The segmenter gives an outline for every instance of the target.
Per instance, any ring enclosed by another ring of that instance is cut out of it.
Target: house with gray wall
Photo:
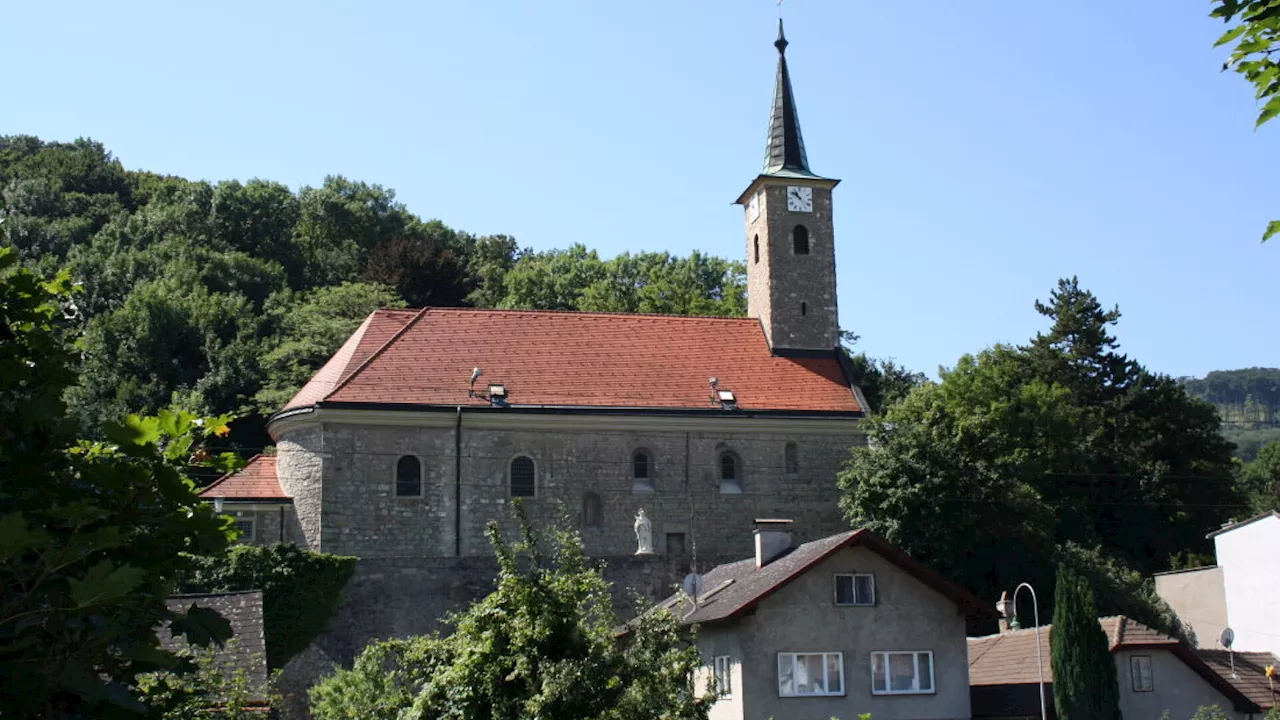
[[[950,720],[970,717],[969,674],[965,634],[967,619],[995,619],[994,609],[867,530],[849,531],[797,545],[792,542],[791,522],[761,520],[754,534],[755,556],[713,568],[697,581],[690,594],[677,593],[658,605],[696,628],[695,639],[706,665],[701,679],[720,696],[709,715],[714,720],[827,720],[833,717],[850,720],[869,712],[875,720]]]

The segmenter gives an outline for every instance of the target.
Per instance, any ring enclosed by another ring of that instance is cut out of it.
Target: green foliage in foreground
[[[263,615],[268,669],[279,669],[324,632],[330,619],[339,606],[342,590],[355,571],[357,558],[332,555],[305,550],[287,543],[262,546],[237,545],[222,555],[210,555],[193,559],[194,567],[184,579],[182,593],[230,592],[259,589],[263,591]]]
[[[1067,567],[1063,565],[1058,572],[1051,645],[1051,663],[1054,677],[1053,690],[1056,715],[1060,720],[1123,720],[1119,708],[1119,689],[1115,665],[1106,635],[1098,621],[1098,614],[1091,589],[1086,581]]]
[[[184,470],[207,436],[224,433],[226,418],[199,419],[182,413],[163,412],[157,417],[135,417],[101,428],[108,442],[79,441],[61,396],[76,380],[70,284],[65,273],[49,280],[15,268],[16,253],[0,246],[0,679],[0,707],[5,717],[78,718],[136,718],[148,711],[138,692],[138,675],[158,671],[181,672],[189,668],[175,655],[161,649],[156,631],[171,632],[199,645],[230,637],[230,625],[213,611],[193,609],[182,615],[168,610],[164,601],[192,562],[183,552],[220,553],[232,534],[230,521],[215,516],[198,497]]]
[[[1236,43],[1222,69],[1236,71],[1254,86],[1256,99],[1262,104],[1254,127],[1258,127],[1280,115],[1280,65],[1275,54],[1280,48],[1276,46],[1280,38],[1280,5],[1272,0],[1213,0],[1212,16],[1232,26],[1218,39],[1216,46]],[[1263,236],[1263,242],[1280,232],[1280,220],[1270,222]]]
[[[606,581],[583,553],[580,537],[568,530],[535,532],[517,509],[522,539],[512,544],[503,539],[494,523],[487,530],[500,566],[496,590],[465,611],[448,618],[452,634],[376,643],[367,648],[351,670],[339,670],[312,689],[312,711],[317,720],[361,718],[412,720],[451,718],[458,720],[513,720],[536,717],[551,720],[704,720],[715,697],[697,693],[692,680],[702,661],[674,616],[657,610],[641,615],[619,636]]]

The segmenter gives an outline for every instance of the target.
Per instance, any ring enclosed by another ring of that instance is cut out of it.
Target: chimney
[[[789,519],[756,519],[754,528],[756,564],[757,570],[791,549],[792,545],[792,535],[789,527],[793,521]]]

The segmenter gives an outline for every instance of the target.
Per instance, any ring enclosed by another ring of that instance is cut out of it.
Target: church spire
[[[774,44],[779,53],[774,98],[769,129],[764,171],[765,176],[785,172],[792,175],[812,176],[808,166],[785,55],[785,51],[789,43],[784,36],[782,19],[779,18],[778,37]]]

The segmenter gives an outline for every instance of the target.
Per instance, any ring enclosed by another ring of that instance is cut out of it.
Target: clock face
[[[789,211],[796,212],[812,212],[813,207],[812,196],[812,188],[805,186],[789,186],[787,189],[787,206]]]
[[[753,222],[760,216],[759,193],[752,195],[747,207],[748,222]]]

